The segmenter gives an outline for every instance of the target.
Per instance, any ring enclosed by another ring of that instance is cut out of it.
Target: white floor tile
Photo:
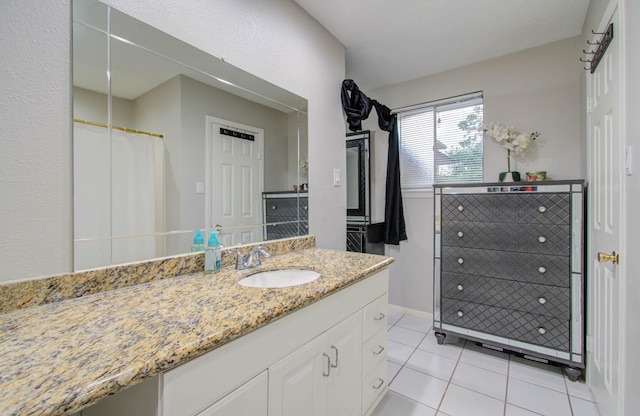
[[[404,315],[401,313],[389,311],[387,315],[387,320],[388,324],[393,325],[395,325]]]
[[[387,361],[387,378],[391,383],[395,377],[402,367],[401,365],[390,361]]]
[[[573,415],[580,416],[600,416],[598,409],[595,403],[590,401],[585,400],[575,397],[570,397],[570,401],[573,413]]]
[[[390,386],[390,390],[419,402],[427,406],[437,409],[447,387],[447,382],[443,381],[439,379],[405,367],[398,374]]]
[[[563,393],[567,393],[564,377],[560,368],[555,366],[532,361],[513,356],[510,361],[509,366],[509,376],[541,386],[553,389]]]
[[[593,402],[595,401],[592,394],[590,388],[586,385],[584,381],[580,380],[575,382],[570,381],[569,379],[565,377],[566,385],[568,393],[571,396],[577,397],[585,400]]]
[[[506,407],[505,416],[539,416],[540,414],[515,406],[511,404],[507,404]]]
[[[451,416],[444,413],[445,412],[438,411],[439,412],[435,415],[438,416]]]
[[[451,384],[447,389],[441,405],[439,409],[451,416],[502,416],[504,412],[504,402],[464,388],[456,385]]]
[[[421,342],[425,335],[425,333],[412,330],[400,327],[395,325],[392,329],[388,331],[388,339],[392,341],[396,342],[416,348]]]
[[[469,364],[460,362],[457,366],[451,382],[452,383],[476,392],[481,393],[499,400],[504,401],[506,397],[507,377],[506,375],[494,372],[478,367],[473,366]]]
[[[477,346],[468,342],[467,343],[460,357],[460,362],[464,362],[474,366],[503,374],[507,374],[509,361],[508,355],[504,353]]]
[[[445,343],[443,345],[439,345],[432,331],[430,331],[425,337],[418,347],[421,350],[427,351],[452,359],[458,360],[462,352],[465,342],[464,340],[455,337],[449,336],[445,339]]]
[[[389,340],[387,343],[387,360],[402,365],[407,361],[414,350],[414,348]]]
[[[411,399],[389,391],[374,411],[371,416],[435,416],[436,410],[421,404]]]
[[[445,381],[449,381],[453,373],[456,366],[457,361],[430,352],[417,349],[409,359],[405,365],[420,372],[437,377]]]
[[[508,379],[507,402],[522,408],[546,415],[561,416],[572,416],[568,396],[555,390],[549,389],[511,377]]]
[[[408,315],[404,315],[396,324],[397,326],[421,332],[426,333],[431,329],[432,324],[432,320],[428,320]]]

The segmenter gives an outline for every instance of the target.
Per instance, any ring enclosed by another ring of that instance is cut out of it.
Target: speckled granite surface
[[[0,414],[60,415],[77,411],[146,378],[167,370],[260,327],[278,318],[387,267],[394,260],[390,257],[311,248],[267,258],[260,267],[239,272],[228,266],[212,276],[197,272],[190,275],[162,279],[54,303],[11,311],[0,316]],[[246,288],[237,284],[237,280],[256,271],[292,267],[316,270],[323,275],[315,281],[300,286],[277,289]]]
[[[157,280],[197,272],[204,269],[204,253],[197,253],[170,257],[142,262],[73,273],[50,276],[43,278],[0,284],[0,314],[18,309],[46,304]],[[315,247],[315,236],[304,236],[289,239],[275,240],[260,243],[272,256],[307,248]],[[223,249],[221,259],[223,267],[234,264],[236,258],[230,251],[237,249],[244,253],[260,244],[251,244],[236,247]]]

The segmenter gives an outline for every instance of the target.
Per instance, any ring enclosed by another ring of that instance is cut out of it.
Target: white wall
[[[71,78],[71,0],[3,0],[0,4],[0,47],[3,69],[0,73],[0,137],[3,146],[0,158],[0,282],[68,271],[72,269]],[[110,0],[110,4],[131,15],[257,76],[306,98],[309,102],[310,178],[314,191],[310,194],[311,232],[317,235],[317,242],[320,247],[345,248],[345,196],[343,188],[333,188],[331,181],[333,167],[344,169],[344,124],[338,91],[344,76],[344,47],[291,0],[232,0],[177,2],[170,0]]]
[[[0,228],[0,281],[68,271],[72,266],[72,206],[71,133],[70,30],[71,22],[69,1],[57,0],[45,2],[34,0],[2,0],[0,4],[0,59],[2,66],[0,73]]]
[[[580,56],[580,39],[575,37],[416,80],[367,92],[368,96],[378,100],[392,109],[477,91],[484,92],[484,120],[511,124],[524,131],[539,131],[542,136],[526,154],[526,158],[512,163],[512,170],[527,171],[547,170],[552,179],[568,179],[583,178],[586,170],[580,131],[580,85],[581,67],[576,63]],[[432,311],[432,292],[433,272],[432,252],[433,244],[433,199],[430,193],[410,194],[405,191],[403,200],[407,225],[408,240],[397,246],[387,246],[387,253],[397,258],[390,271],[390,303],[423,311]],[[377,131],[375,142],[375,212],[384,212],[384,173],[386,169],[387,133]],[[486,181],[497,181],[499,172],[506,170],[506,151],[494,142],[487,140],[484,147],[484,177]],[[377,122],[375,114],[364,123],[363,128],[377,130]]]

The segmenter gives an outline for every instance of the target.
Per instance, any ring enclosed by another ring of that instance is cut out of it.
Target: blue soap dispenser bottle
[[[209,231],[209,237],[205,251],[205,274],[211,274],[219,271],[221,266],[221,246],[217,239],[217,231]]]
[[[204,251],[205,247],[204,246],[204,240],[202,236],[201,230],[195,230],[195,234],[193,239],[193,243],[191,249],[192,252],[199,252]]]

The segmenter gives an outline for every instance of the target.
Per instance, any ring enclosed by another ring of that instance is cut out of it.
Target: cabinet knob
[[[457,235],[459,238],[463,238],[464,237],[464,233],[461,231],[460,230],[457,234]]]
[[[377,390],[381,388],[384,384],[384,380],[380,378],[376,379],[378,380],[377,384],[372,386],[373,388]]]
[[[464,312],[460,310],[457,312],[457,314],[459,317],[463,317],[464,316]]]
[[[542,236],[538,237],[538,242],[541,243],[545,243],[547,241],[546,237]]]
[[[543,274],[546,273],[547,270],[546,267],[542,266],[541,265],[538,269],[539,273]]]
[[[305,204],[304,209],[305,210],[309,209],[308,208]]]
[[[460,257],[460,259],[459,257],[457,261],[459,264],[463,264],[464,263],[464,259]]]
[[[547,299],[544,297],[539,297],[538,300],[538,302],[542,305],[546,304],[547,303]]]
[[[458,284],[457,287],[457,288],[459,291],[463,291],[464,290],[464,286],[462,284]]]
[[[545,213],[547,210],[548,209],[544,206],[540,206],[538,209],[539,212],[541,213]]]
[[[273,210],[276,210],[277,208],[278,207],[274,205],[270,208]]]
[[[461,205],[460,204],[457,208],[459,212],[460,210],[460,212],[464,211],[464,207]]]
[[[539,333],[539,334],[543,335],[546,334],[547,330],[543,327],[541,326],[537,329]]]

